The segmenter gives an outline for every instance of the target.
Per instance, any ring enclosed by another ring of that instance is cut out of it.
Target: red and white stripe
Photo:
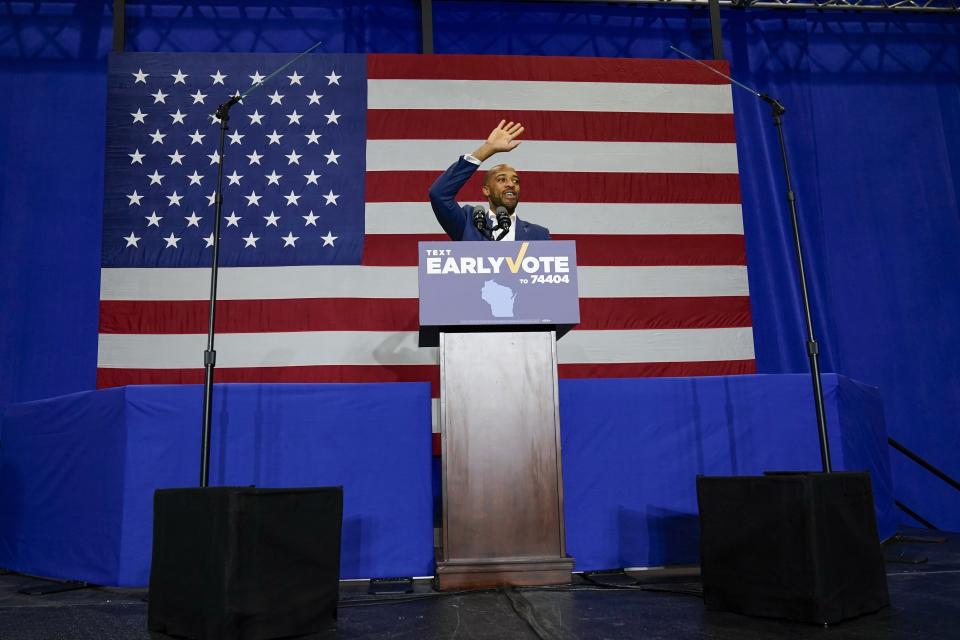
[[[445,239],[427,203],[427,188],[460,155],[471,151],[500,119],[520,121],[526,128],[520,148],[487,162],[510,162],[522,175],[520,217],[550,227],[553,238],[577,240],[582,323],[558,343],[562,377],[684,376],[752,373],[755,367],[730,85],[701,66],[685,61],[487,56],[369,55],[365,264],[357,266],[222,269],[219,282],[217,380],[247,382],[430,381],[437,390],[436,351],[417,347],[416,242]],[[207,269],[103,269],[97,386],[155,383],[202,382],[208,290]],[[480,171],[460,192],[461,203],[482,203]]]

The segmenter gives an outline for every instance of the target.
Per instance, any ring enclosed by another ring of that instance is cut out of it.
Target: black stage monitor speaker
[[[761,477],[697,477],[697,487],[701,532],[701,565],[705,604],[708,609],[826,624],[878,610],[889,603],[883,555],[879,542],[869,474],[868,473],[795,473],[771,474]]]
[[[259,640],[314,633],[333,625],[339,593],[340,542],[342,518],[342,488],[272,489],[219,487],[160,490],[155,493],[153,547],[148,614],[148,630],[173,635],[199,639]]]

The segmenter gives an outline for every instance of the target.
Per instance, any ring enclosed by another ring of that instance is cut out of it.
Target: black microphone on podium
[[[498,206],[495,211],[495,216],[498,224],[496,228],[497,229],[502,231],[496,239],[499,240],[506,236],[510,229],[512,223],[510,215],[504,206]]]
[[[486,216],[486,212],[484,208],[480,206],[474,207],[472,216],[474,225],[477,229],[486,239],[491,240],[492,236],[490,231],[487,227]]]

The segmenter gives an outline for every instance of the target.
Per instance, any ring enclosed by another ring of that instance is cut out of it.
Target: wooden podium
[[[484,588],[506,585],[568,584],[574,562],[565,551],[556,350],[556,338],[579,321],[574,242],[462,242],[458,243],[420,243],[420,306],[421,346],[439,346],[443,505],[442,530],[436,575],[440,590]]]

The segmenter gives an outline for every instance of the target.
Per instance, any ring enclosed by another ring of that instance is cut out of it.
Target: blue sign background
[[[570,325],[579,323],[579,309],[575,241],[533,241],[527,242],[420,242],[418,276],[421,326],[504,324],[559,324]],[[459,267],[465,259],[490,264],[489,258],[503,258],[498,273],[476,273],[442,272],[450,259]],[[542,258],[567,258],[568,270],[557,274],[554,262]],[[432,258],[438,261],[441,273],[428,273],[428,261]],[[515,274],[509,267],[508,259],[520,264]],[[527,270],[534,265],[534,259],[540,267],[531,273]]]

